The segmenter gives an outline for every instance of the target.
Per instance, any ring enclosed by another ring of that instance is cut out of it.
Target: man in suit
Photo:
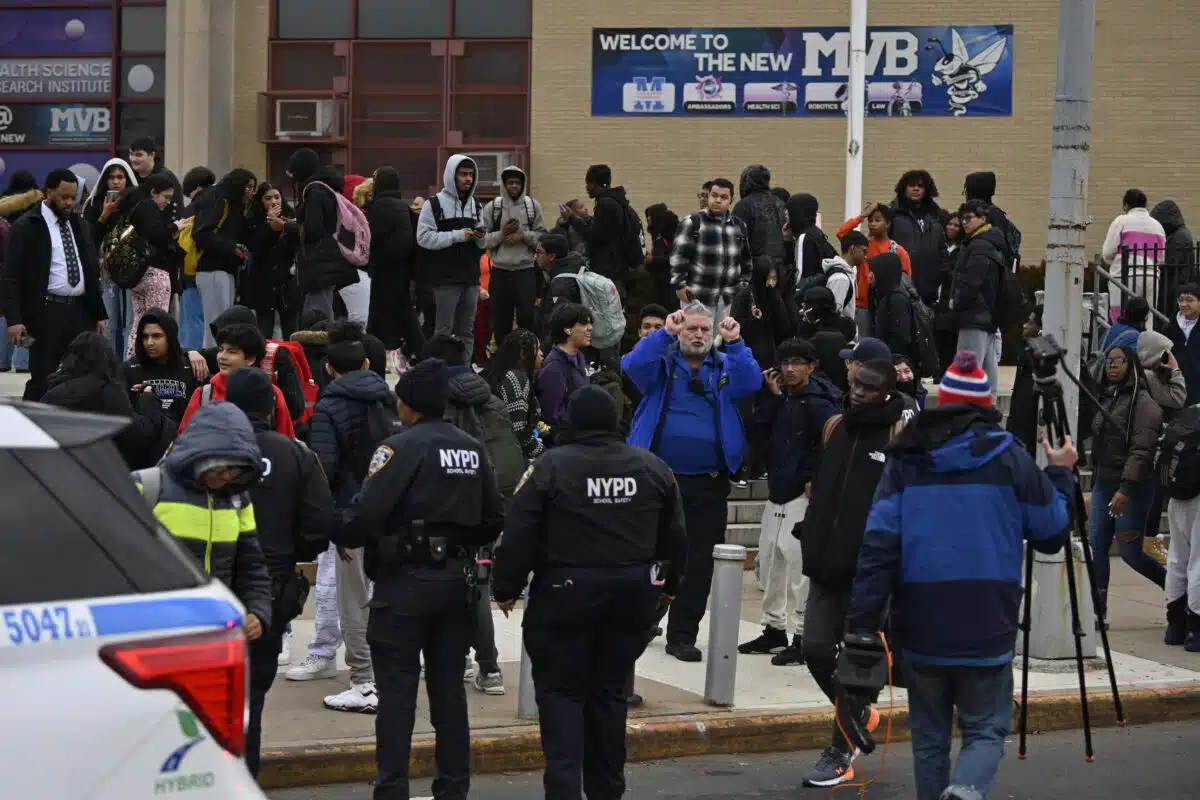
[[[79,215],[75,213],[78,178],[68,169],[55,169],[47,175],[44,185],[45,199],[19,218],[10,229],[8,257],[0,284],[0,303],[8,322],[7,336],[11,344],[28,344],[30,349],[30,376],[24,392],[24,400],[36,401],[45,393],[47,377],[57,369],[68,345],[79,333],[90,330],[104,331],[106,315],[101,299],[97,251]]]

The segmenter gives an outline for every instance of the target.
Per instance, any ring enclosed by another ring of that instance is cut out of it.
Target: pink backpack
[[[351,264],[357,267],[365,267],[369,264],[371,236],[368,222],[363,211],[350,200],[324,183],[317,181],[312,181],[304,188],[304,196],[314,185],[320,185],[332,193],[336,200],[338,209],[337,229],[334,238],[344,258]]]

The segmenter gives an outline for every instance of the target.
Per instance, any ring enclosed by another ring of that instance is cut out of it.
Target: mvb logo
[[[624,477],[613,477],[609,478],[587,478],[587,497],[594,504],[622,504],[630,502],[637,492],[637,482],[634,478]]]
[[[97,106],[73,106],[75,107],[57,108],[51,108],[51,133],[69,133],[89,134],[109,133],[111,126],[111,110],[106,108]]]
[[[440,466],[449,474],[466,475],[474,475],[480,467],[480,456],[477,451],[466,449],[439,449]]]

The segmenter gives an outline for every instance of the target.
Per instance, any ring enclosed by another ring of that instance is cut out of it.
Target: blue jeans
[[[29,371],[29,354],[27,348],[9,345],[7,337],[7,320],[0,315],[0,372],[7,372],[11,367],[21,371]]]
[[[119,360],[123,361],[133,319],[132,296],[128,290],[118,288],[113,284],[105,282],[102,286],[102,299],[107,315],[107,336]]]
[[[202,348],[204,339],[204,326],[203,307],[199,293],[194,285],[184,289],[180,299],[180,343],[183,350],[198,350]]]
[[[1004,741],[1010,730],[1013,707],[1013,673],[1011,664],[989,667],[933,666],[907,662],[910,724],[918,800],[937,800],[948,787],[957,787],[961,797],[985,797],[994,786],[1000,762],[1004,753]],[[951,743],[956,709],[961,726],[963,743],[952,772],[950,763]]]
[[[1107,594],[1110,577],[1109,549],[1115,536],[1118,543],[1118,551],[1122,559],[1137,572],[1161,587],[1165,586],[1166,567],[1144,552],[1143,544],[1148,512],[1153,501],[1154,483],[1152,477],[1145,480],[1131,491],[1125,513],[1114,519],[1108,512],[1109,505],[1118,488],[1118,484],[1110,484],[1097,478],[1091,491],[1090,538],[1094,556],[1095,577],[1101,603],[1101,611],[1107,620]]]

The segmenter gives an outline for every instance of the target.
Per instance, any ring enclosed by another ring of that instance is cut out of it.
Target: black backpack
[[[1191,406],[1177,412],[1163,434],[1155,462],[1155,470],[1161,485],[1171,499],[1189,500],[1200,494],[1200,406]]]
[[[637,213],[627,201],[622,206],[625,222],[625,230],[621,242],[621,257],[625,265],[631,269],[643,264],[645,259],[645,237],[641,219]]]
[[[822,268],[820,272],[800,281],[796,287],[795,294],[796,299],[802,302],[805,294],[810,288],[827,287],[830,273]],[[835,267],[837,271],[847,276],[851,282],[851,290],[847,295],[846,301],[841,308],[835,309],[840,313],[848,306],[855,301],[855,290],[856,275],[853,271]]]
[[[906,274],[902,279],[902,285],[911,304],[911,335],[919,370],[918,378],[938,378],[942,375],[935,335],[935,313],[922,299]]]
[[[526,469],[523,453],[512,430],[511,422],[501,402],[490,402],[482,406],[474,407],[457,407],[452,405],[447,408],[445,418],[459,429],[473,437],[480,443],[492,469],[497,486],[504,497],[511,497]]]
[[[992,259],[998,269],[998,277],[995,305],[992,315],[993,324],[1002,329],[1023,323],[1028,316],[1024,306],[1024,296],[1019,277],[1019,261],[1009,264],[1005,264]]]
[[[380,443],[400,431],[401,425],[394,404],[381,400],[367,406],[363,419],[358,429],[353,449],[353,467],[355,477],[360,484],[365,480],[370,470],[375,453]]]

